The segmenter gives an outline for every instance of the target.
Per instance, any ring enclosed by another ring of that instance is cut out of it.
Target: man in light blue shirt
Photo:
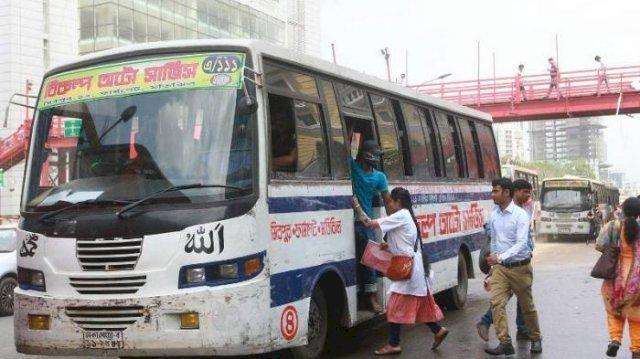
[[[515,353],[509,333],[507,321],[506,305],[513,292],[520,303],[526,326],[529,330],[529,336],[531,340],[531,353],[542,353],[541,336],[537,313],[532,296],[532,268],[530,263],[532,251],[529,245],[530,218],[524,210],[516,205],[512,199],[514,187],[512,181],[506,177],[492,181],[492,199],[497,206],[492,213],[490,221],[491,239],[491,248],[492,254],[487,258],[487,262],[491,267],[491,305],[493,314],[495,331],[500,343],[496,348],[484,349],[488,354],[497,355],[511,355]]]
[[[531,198],[532,192],[532,184],[523,179],[518,179],[513,182],[513,202],[519,207],[525,210],[529,218],[529,225],[533,217],[533,209],[534,205]],[[493,316],[491,306],[476,325],[479,336],[485,341],[489,341],[488,332],[490,327],[493,323]],[[529,331],[525,324],[520,304],[518,301],[517,308],[516,324],[517,328],[516,340],[529,340]],[[531,226],[529,226],[528,245],[532,252],[534,248],[534,244],[532,236]],[[485,289],[490,288],[490,275],[485,280]],[[488,227],[487,233],[491,234],[491,229]],[[500,207],[496,205],[497,209]]]

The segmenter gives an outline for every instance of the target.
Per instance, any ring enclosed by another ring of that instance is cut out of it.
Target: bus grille
[[[130,238],[126,239],[120,238],[106,238],[102,239],[78,239],[76,243],[77,251],[77,256],[83,270],[88,271],[105,271],[128,270],[133,270],[141,253],[142,243],[142,238]]]
[[[124,330],[144,315],[143,306],[103,307],[82,306],[78,307],[65,307],[65,314],[76,324],[83,329],[88,330],[108,330],[119,331]]]
[[[146,282],[146,275],[140,276],[112,277],[88,278],[74,277],[70,278],[70,285],[76,289],[78,293],[83,294],[132,294],[137,292]]]

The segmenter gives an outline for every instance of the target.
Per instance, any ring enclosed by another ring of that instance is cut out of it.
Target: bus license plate
[[[561,233],[569,233],[571,232],[571,228],[558,228],[558,232]]]
[[[124,347],[124,336],[122,331],[83,331],[83,347],[90,349],[120,349]]]

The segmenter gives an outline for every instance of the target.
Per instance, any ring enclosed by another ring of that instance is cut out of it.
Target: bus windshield
[[[590,202],[587,190],[585,189],[573,189],[565,188],[563,189],[549,189],[544,191],[542,198],[541,205],[543,210],[559,212],[572,212],[590,210]]]
[[[236,89],[195,89],[188,90],[157,92],[71,103],[42,110],[37,115],[33,153],[24,202],[27,211],[42,208],[47,211],[63,205],[90,200],[105,202],[122,200],[134,201],[170,186],[196,183],[221,185],[221,187],[167,193],[157,197],[154,201],[166,202],[170,201],[191,203],[218,201],[244,195],[252,191],[253,177],[253,161],[250,116],[236,115],[236,102],[240,91]],[[235,190],[231,187],[241,187],[243,191]]]

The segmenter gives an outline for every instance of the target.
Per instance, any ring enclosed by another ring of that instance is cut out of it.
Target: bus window
[[[271,161],[272,177],[280,179],[307,178],[321,178],[328,177],[327,151],[325,145],[319,109],[317,104],[270,94],[269,103],[271,126]]]
[[[396,180],[403,179],[404,172],[401,153],[398,143],[398,138],[395,125],[396,117],[391,101],[384,97],[371,94],[371,99],[378,131],[382,152],[383,150],[382,166],[385,173],[389,179]]]
[[[422,109],[422,113],[424,114],[425,122],[425,129],[427,133],[427,140],[430,146],[432,155],[434,167],[434,172],[436,177],[442,177],[445,175],[443,174],[442,157],[440,151],[440,147],[438,143],[438,138],[437,127],[434,122],[434,115],[431,109]]]
[[[340,83],[335,83],[335,86],[343,115],[352,117],[372,119],[372,112],[363,89],[353,86]]]
[[[327,118],[328,118],[330,144],[331,156],[331,167],[334,178],[341,179],[349,178],[350,173],[347,164],[348,154],[344,139],[343,128],[337,103],[332,83],[326,80],[320,80],[319,85],[324,99]]]
[[[484,166],[482,160],[481,150],[481,146],[479,140],[476,127],[476,123],[473,121],[469,121],[469,125],[471,130],[471,134],[473,139],[474,147],[475,151],[474,151],[478,166],[478,170],[479,178],[485,178],[485,171]]]
[[[415,178],[419,180],[423,180],[435,177],[434,164],[434,159],[430,139],[426,140],[423,125],[427,123],[423,112],[415,106],[401,102],[402,113],[405,120],[410,152],[411,164]]]
[[[403,119],[403,114],[399,102],[395,100],[391,100],[395,115],[395,121],[393,121],[396,126],[399,142],[401,149],[402,158],[404,171],[404,175],[408,177],[412,177],[414,175],[414,171],[411,158],[411,154],[409,142],[408,133],[405,121]]]
[[[490,125],[478,124],[476,128],[480,145],[482,149],[482,159],[485,172],[485,177],[492,179],[500,176],[499,159],[493,132]]]
[[[440,111],[435,111],[436,115],[437,123],[441,141],[445,170],[445,176],[452,178],[459,178],[464,176],[464,172],[461,167],[459,151],[456,148],[456,137],[455,123],[452,123],[446,114]]]
[[[316,86],[315,79],[311,76],[284,69],[265,62],[264,66],[264,70],[266,78],[266,84],[270,92],[274,91],[282,94],[289,93],[295,93],[312,97],[316,99],[318,98],[318,91]]]
[[[463,118],[459,118],[459,125],[464,146],[466,157],[467,169],[469,178],[482,178],[482,170],[478,163],[476,149],[477,136],[474,135],[475,129],[474,125],[469,121]],[[471,130],[473,126],[474,131]],[[474,136],[476,139],[474,141]]]

